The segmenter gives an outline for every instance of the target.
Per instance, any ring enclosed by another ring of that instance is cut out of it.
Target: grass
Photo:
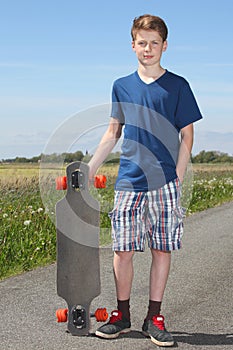
[[[56,256],[56,239],[54,225],[46,213],[40,197],[38,177],[31,177],[15,178],[15,181],[6,179],[0,181],[0,260],[0,278],[6,277],[10,275],[29,270],[39,265],[43,265],[53,261]]]
[[[188,214],[190,214],[210,208],[218,206],[226,202],[233,200],[233,168],[232,166],[228,169],[215,168],[215,170],[206,170],[196,169],[196,173],[194,173],[194,180],[193,184],[192,197],[188,209]]]
[[[48,209],[44,204],[41,197],[39,181],[39,169],[36,165],[0,165],[0,279],[5,278],[55,261],[56,257],[56,231],[54,223],[54,205],[57,198],[52,196],[55,192],[54,179],[50,177],[50,183],[49,185],[52,189],[47,198],[52,199]],[[219,205],[225,202],[233,200],[233,165],[221,164],[210,165],[194,164],[193,169],[192,189],[187,214],[190,215],[195,212]],[[108,212],[112,209],[113,201],[114,182],[117,171],[117,166],[106,165],[99,171],[106,174],[108,179],[108,185],[106,189],[92,189],[93,196],[99,200],[101,207],[101,237],[100,241],[101,245],[105,245],[111,241],[110,226],[110,221],[108,217]]]

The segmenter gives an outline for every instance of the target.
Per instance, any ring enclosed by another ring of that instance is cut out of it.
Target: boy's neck
[[[138,74],[142,81],[143,81],[146,83],[150,83],[157,80],[158,79],[167,71],[162,67],[160,65],[155,67],[156,66],[147,67],[140,65],[139,64],[138,70]]]

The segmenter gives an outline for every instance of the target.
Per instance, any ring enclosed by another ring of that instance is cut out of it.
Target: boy
[[[189,85],[185,79],[164,69],[160,63],[163,52],[167,50],[167,37],[168,31],[165,23],[161,18],[150,15],[143,15],[135,19],[131,30],[132,40],[132,48],[138,58],[138,70],[128,76],[116,80],[113,86],[112,97],[112,111],[109,125],[93,157],[89,163],[91,180],[99,167],[113,148],[119,139],[124,125],[124,137],[118,175],[115,187],[114,209],[111,213],[114,258],[113,262],[117,299],[117,310],[112,312],[109,322],[98,329],[96,335],[103,338],[115,338],[122,334],[130,331],[130,296],[133,277],[133,256],[135,251],[144,251],[144,242],[146,236],[152,256],[148,312],[142,327],[143,334],[148,335],[155,344],[161,346],[172,346],[174,342],[172,335],[166,330],[163,317],[160,312],[163,297],[169,273],[171,258],[171,251],[180,249],[183,230],[182,211],[180,204],[180,191],[193,143],[193,123],[202,118],[201,114]]]

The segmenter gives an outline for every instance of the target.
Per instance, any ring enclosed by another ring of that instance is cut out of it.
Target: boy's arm
[[[176,169],[177,175],[181,182],[183,182],[183,181],[188,163],[190,158],[191,153],[193,144],[193,135],[194,131],[193,124],[189,124],[189,125],[181,129],[181,141]]]
[[[110,121],[109,125],[99,144],[99,145],[93,156],[88,164],[89,166],[89,178],[91,181],[94,177],[96,172],[101,165],[110,153],[114,147],[121,136],[122,128],[122,126],[118,120],[119,119],[111,118]]]

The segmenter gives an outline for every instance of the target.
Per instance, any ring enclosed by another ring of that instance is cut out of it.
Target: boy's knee
[[[115,251],[114,253],[116,258],[123,262],[125,262],[129,261],[133,258],[134,254],[134,251]]]
[[[157,257],[164,257],[169,256],[171,255],[171,251],[165,251],[153,249],[151,249],[152,256]]]

